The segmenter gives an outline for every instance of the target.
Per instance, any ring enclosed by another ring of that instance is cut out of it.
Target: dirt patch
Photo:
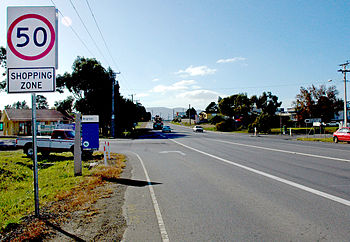
[[[105,195],[95,203],[88,209],[76,211],[72,214],[71,219],[60,227],[64,232],[57,231],[56,236],[51,238],[49,241],[65,241],[70,239],[74,240],[97,241],[121,241],[126,227],[126,221],[123,215],[122,208],[124,201],[124,197],[126,189],[126,186],[115,182],[107,182],[103,187],[99,187]],[[122,178],[131,178],[131,170],[130,163],[128,163],[122,174]]]

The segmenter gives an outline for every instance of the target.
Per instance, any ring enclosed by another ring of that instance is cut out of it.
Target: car
[[[340,141],[350,142],[350,127],[341,127],[343,128],[339,128],[336,132],[333,133],[333,140],[336,144],[337,143]]]
[[[203,132],[203,128],[201,126],[197,125],[193,127],[193,132]]]
[[[164,132],[171,132],[171,130],[170,126],[163,126],[162,131],[162,132],[166,133]]]

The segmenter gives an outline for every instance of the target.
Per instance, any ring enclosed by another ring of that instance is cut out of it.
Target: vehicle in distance
[[[343,128],[339,128],[336,132],[333,133],[333,141],[336,143],[340,142],[338,141],[343,141],[350,142],[350,128],[348,127],[341,127]]]
[[[153,129],[156,130],[162,130],[163,127],[163,123],[162,118],[158,115],[156,115],[153,122]]]
[[[74,140],[75,134],[73,130],[67,129],[57,129],[52,132],[51,136],[37,136],[37,150],[44,156],[48,156],[52,152],[60,153],[61,152],[72,152],[74,155]],[[16,139],[16,147],[22,148],[25,154],[30,157],[33,156],[34,152],[32,142],[32,136],[28,137],[21,137]],[[93,150],[83,150],[83,155],[87,155],[92,154]]]
[[[164,132],[171,132],[171,130],[170,126],[163,126],[162,131],[162,132],[166,133]]]
[[[201,126],[197,125],[193,127],[193,132],[203,132],[203,128]]]

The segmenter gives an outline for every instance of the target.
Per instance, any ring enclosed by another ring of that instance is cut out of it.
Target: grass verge
[[[327,138],[297,138],[297,140],[302,141],[310,141],[325,142],[331,142],[331,143],[333,142],[333,138],[331,137]]]
[[[38,154],[39,178],[39,192],[40,208],[43,213],[49,214],[53,224],[58,220],[69,217],[70,212],[80,209],[89,209],[90,205],[96,202],[102,196],[108,195],[108,191],[100,192],[96,188],[103,185],[108,179],[115,178],[119,178],[125,165],[125,157],[114,153],[109,161],[109,166],[98,165],[90,170],[88,169],[92,162],[99,164],[103,162],[103,154],[100,152],[95,152],[92,158],[88,161],[83,161],[83,176],[74,177],[74,159],[71,153],[54,154],[45,159]],[[28,225],[21,229],[21,234],[15,236],[16,239],[27,240],[38,239],[45,235],[50,229],[43,225],[43,221],[35,218],[31,219],[29,224],[27,223],[28,217],[32,217],[34,209],[33,181],[32,160],[24,155],[21,151],[6,151],[0,153],[0,230],[1,234],[6,233],[23,223]]]

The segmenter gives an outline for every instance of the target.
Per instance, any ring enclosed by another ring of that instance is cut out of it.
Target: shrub
[[[219,131],[227,132],[234,131],[235,129],[235,125],[233,120],[229,119],[230,120],[225,120],[220,122],[216,124],[216,129]]]
[[[225,120],[222,116],[218,115],[215,116],[208,121],[212,124],[216,124],[219,123],[223,121],[225,121]]]

